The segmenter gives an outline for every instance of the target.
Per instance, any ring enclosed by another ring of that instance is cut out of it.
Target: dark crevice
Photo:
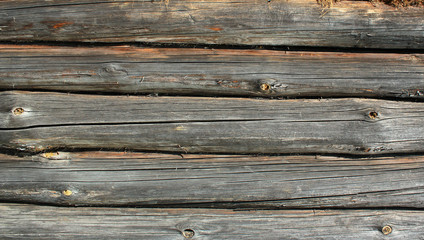
[[[239,211],[266,210],[342,210],[403,210],[424,211],[424,208],[420,207],[410,207],[388,206],[380,206],[376,207],[362,206],[355,207],[343,206],[334,206],[330,207],[326,206],[320,207],[313,206],[297,207],[289,207],[281,206],[267,206],[266,202],[282,202],[285,200],[261,201],[250,201],[228,202],[215,202],[193,203],[165,204],[120,204],[116,205],[112,204],[83,204],[85,205],[78,204],[56,203],[49,203],[25,200],[19,201],[13,201],[1,200],[0,204],[28,204],[41,206],[60,207],[78,207],[85,208],[89,207],[104,208],[145,208],[149,209],[166,208],[188,208],[193,209],[197,208],[202,209],[229,209]]]
[[[245,153],[223,152],[196,152],[174,151],[143,150],[136,150],[123,147],[121,148],[73,148],[64,146],[64,147],[50,148],[46,150],[42,151],[27,151],[15,149],[4,148],[0,148],[0,154],[4,154],[13,156],[24,157],[32,156],[47,152],[70,152],[68,153],[83,152],[97,151],[108,152],[117,152],[140,153],[148,153],[165,154],[174,155],[177,157],[183,158],[185,154],[192,155],[207,155],[226,156],[230,155],[243,157],[250,156],[256,157],[263,156],[277,157],[280,156],[282,157],[287,156],[303,156],[336,157],[349,159],[356,160],[366,160],[368,159],[373,160],[374,158],[387,157],[417,157],[424,156],[424,152],[419,152],[395,153],[384,153],[372,154],[372,155],[361,154],[325,153],[258,153]]]
[[[123,0],[119,1],[115,0],[113,2],[107,1],[103,1],[83,2],[75,3],[69,2],[71,3],[54,4],[40,5],[31,6],[17,7],[0,9],[0,11],[22,10],[28,9],[41,8],[50,8],[54,7],[71,6],[89,5],[106,4],[112,4],[116,2],[119,3],[133,2],[131,1],[127,1]],[[152,0],[145,0],[145,2],[149,2]]]
[[[227,122],[245,122],[258,121],[262,121],[275,120],[273,119],[226,119],[224,120],[186,120],[164,121],[155,121],[133,122],[122,122],[100,123],[78,123],[60,124],[38,125],[28,126],[24,127],[10,128],[0,128],[0,131],[17,130],[22,130],[38,128],[57,127],[81,126],[106,126],[129,125],[138,125],[161,124],[170,124],[193,123],[204,123]],[[339,121],[347,121],[345,120],[336,120]],[[313,122],[312,120],[308,122]],[[331,120],[327,120],[329,121],[331,122]],[[297,121],[292,121],[295,122]]]
[[[143,48],[189,48],[212,49],[245,49],[285,51],[298,51],[321,52],[335,52],[358,53],[396,53],[405,54],[424,53],[424,49],[392,49],[370,48],[335,47],[319,47],[297,46],[264,45],[240,45],[218,44],[197,44],[175,43],[166,43],[134,42],[90,42],[68,41],[27,41],[24,40],[20,41],[0,41],[0,44],[9,45],[30,45],[53,46],[76,47],[94,47],[117,46],[126,45]]]
[[[213,120],[185,120],[163,121],[154,121],[132,122],[109,122],[101,123],[103,122],[93,123],[72,123],[56,124],[40,125],[36,125],[21,127],[4,128],[0,128],[0,131],[11,131],[32,129],[39,128],[54,128],[61,127],[84,126],[108,126],[131,125],[149,125],[172,124],[195,123],[207,123],[230,122],[249,122],[272,121],[279,119],[269,119],[263,118],[265,119],[235,119]],[[359,122],[363,121],[370,122],[367,120],[340,120],[282,120],[278,122],[285,123],[297,123],[306,122],[310,123],[331,122]],[[390,118],[379,120],[381,121],[386,120],[390,120]],[[410,141],[415,141],[414,139]]]
[[[35,154],[30,153],[21,151],[16,149],[12,149],[0,148],[0,154],[3,154],[11,156],[25,157],[35,155]]]
[[[186,93],[152,93],[148,92],[144,93],[117,92],[101,91],[86,91],[58,90],[41,89],[27,88],[20,88],[8,89],[0,88],[0,92],[25,91],[31,92],[46,93],[59,93],[76,94],[87,95],[110,96],[128,96],[151,97],[199,97],[222,98],[238,98],[261,99],[265,100],[270,99],[274,100],[313,99],[342,99],[346,98],[363,99],[371,99],[391,101],[408,102],[424,102],[424,96],[414,97],[401,97],[401,94],[399,92],[399,97],[394,96],[368,95],[351,95],[347,94],[343,95],[313,95],[304,96],[300,95],[296,96],[272,96],[272,94],[267,95],[267,94],[254,93],[250,94],[219,94],[196,92],[188,94]]]

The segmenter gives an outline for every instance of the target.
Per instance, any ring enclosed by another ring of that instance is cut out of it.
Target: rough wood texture
[[[142,153],[108,152],[85,152],[77,153],[55,152],[26,157],[14,157],[0,154],[0,201],[50,204],[66,206],[146,206],[177,205],[190,207],[249,208],[349,208],[391,207],[424,208],[424,156],[399,157],[381,157],[352,159],[339,157],[313,156],[253,156],[231,155],[201,155],[185,154],[181,155]]]
[[[145,42],[178,43],[229,44],[306,46],[380,48],[397,48],[420,49],[424,48],[424,37],[423,33],[424,19],[422,8],[397,9],[380,3],[358,2],[344,1],[328,9],[324,9],[314,0],[281,1],[277,0],[268,1],[246,0],[237,2],[230,0],[215,1],[179,0],[147,0],[125,1],[108,0],[102,1],[60,0],[6,0],[0,2],[0,21],[0,41],[33,40],[103,42],[125,42],[132,41]]]
[[[129,208],[60,208],[41,206],[6,204],[1,204],[2,217],[0,221],[1,234],[8,239],[20,239],[25,238],[36,239],[256,239],[372,239],[422,239],[422,234],[424,230],[424,215],[423,211],[393,210],[386,211],[372,210],[329,210],[325,211],[317,210],[251,211],[213,210],[201,209],[151,209]],[[391,226],[392,232],[388,235],[384,235],[381,230],[385,226]],[[189,238],[191,232],[195,235]]]
[[[104,96],[51,93],[17,92],[1,92],[0,97],[0,147],[30,151],[42,151],[47,149],[68,148],[125,149],[201,153],[314,153],[371,154],[424,152],[424,146],[423,103],[362,99],[336,99],[268,100],[231,98]]]
[[[151,93],[219,96],[224,95],[236,96],[289,97],[344,97],[348,96],[375,97],[424,98],[424,54],[375,54],[292,52],[257,50],[223,50],[140,48],[127,46],[86,48],[82,47],[63,47],[0,45],[0,89],[79,91],[80,92]]]

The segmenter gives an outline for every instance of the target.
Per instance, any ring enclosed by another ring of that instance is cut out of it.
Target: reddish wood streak
[[[222,29],[223,28],[215,27],[210,27],[208,28],[214,31],[221,31]]]
[[[61,22],[63,23],[58,23],[54,25],[53,26],[54,29],[56,29],[60,28],[64,26],[73,24],[73,22]]]

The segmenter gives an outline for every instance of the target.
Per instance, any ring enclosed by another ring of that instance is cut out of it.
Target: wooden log
[[[228,0],[216,1],[176,0],[170,1],[146,0],[124,1],[109,0],[101,1],[61,0],[46,1],[32,0],[6,0],[0,2],[0,24],[1,28],[0,41],[70,41],[93,42],[133,42],[212,44],[271,45],[300,46],[380,48],[394,48],[423,49],[424,45],[423,25],[424,19],[422,8],[397,9],[383,4],[358,1],[344,1],[328,9],[324,9],[314,0],[281,1],[277,0],[268,1],[246,0],[239,2]]]
[[[139,48],[126,46],[112,47],[68,47],[0,45],[0,89],[75,91],[73,92],[103,92],[110,93],[147,94],[151,93],[214,96],[250,96],[273,97],[345,97],[349,96],[383,98],[424,98],[424,54],[387,54],[353,53],[291,52],[259,50],[186,49]]]
[[[424,108],[424,103],[361,99],[327,99],[271,100],[228,98],[152,97],[80,95],[56,93],[12,92],[1,92],[0,97],[0,147],[38,152],[49,149],[90,148],[146,150],[199,153],[205,152],[216,153],[329,153],[356,154],[407,153],[424,151],[423,128],[423,112],[418,109]]]
[[[2,214],[0,221],[2,236],[9,239],[136,239],[282,239],[420,239],[424,230],[424,215],[423,211],[399,210],[286,210],[264,211],[242,211],[195,209],[153,209],[131,208],[60,208],[45,206],[6,204],[2,203],[0,207]]]
[[[86,148],[93,149],[119,149],[203,153],[334,153],[363,155],[389,153],[411,153],[424,151],[424,131],[423,112],[424,102],[405,102],[365,99],[324,99],[270,100],[233,98],[107,96],[54,93],[16,92],[0,92],[0,147],[11,149],[37,152],[52,149]]]
[[[271,209],[280,208],[380,208],[390,207],[424,208],[424,156],[397,157],[351,158],[320,156],[254,156],[232,155],[200,155],[186,154],[180,155],[145,153],[111,152],[50,152],[27,157],[14,157],[0,154],[0,202],[20,202],[66,206],[171,206],[202,207]]]

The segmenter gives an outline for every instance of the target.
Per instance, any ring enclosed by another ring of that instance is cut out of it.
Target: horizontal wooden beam
[[[21,202],[67,206],[152,206],[175,205],[190,207],[247,208],[374,208],[396,207],[411,208],[424,208],[424,156],[396,157],[350,158],[321,156],[268,156],[169,154],[117,152],[50,152],[28,157],[17,157],[0,155],[0,201],[13,202]]]
[[[256,239],[318,239],[420,239],[424,230],[424,213],[420,211],[396,210],[313,210],[253,211],[211,210],[201,209],[151,209],[129,208],[61,208],[42,206],[7,204],[1,204],[2,217],[0,221],[2,236],[8,239],[20,239],[24,238],[37,239],[160,239]]]
[[[378,48],[397,48],[424,49],[423,20],[422,8],[397,9],[383,4],[358,1],[343,1],[330,8],[323,8],[314,0],[282,1],[278,0],[266,1],[248,0],[240,1],[224,0],[220,1],[174,0],[145,0],[125,1],[107,0],[101,1],[61,0],[47,1],[33,0],[8,0],[0,2],[0,32],[0,41],[71,41],[94,42],[144,42],[167,43],[267,45]]]
[[[0,92],[0,147],[35,152],[51,149],[87,148],[92,149],[119,149],[203,153],[334,153],[367,155],[371,154],[412,153],[424,151],[424,112],[420,111],[424,106],[423,102],[405,102],[365,99],[314,99],[280,100],[231,98],[175,97],[107,96],[55,93],[19,92]]]
[[[0,45],[0,89],[15,90],[52,90],[82,92],[96,92],[138,94],[148,94],[153,93],[181,95],[287,97],[346,97],[403,98],[424,98],[424,54],[384,54],[354,53],[294,52],[259,50],[143,48],[125,46],[111,47],[73,47]]]

